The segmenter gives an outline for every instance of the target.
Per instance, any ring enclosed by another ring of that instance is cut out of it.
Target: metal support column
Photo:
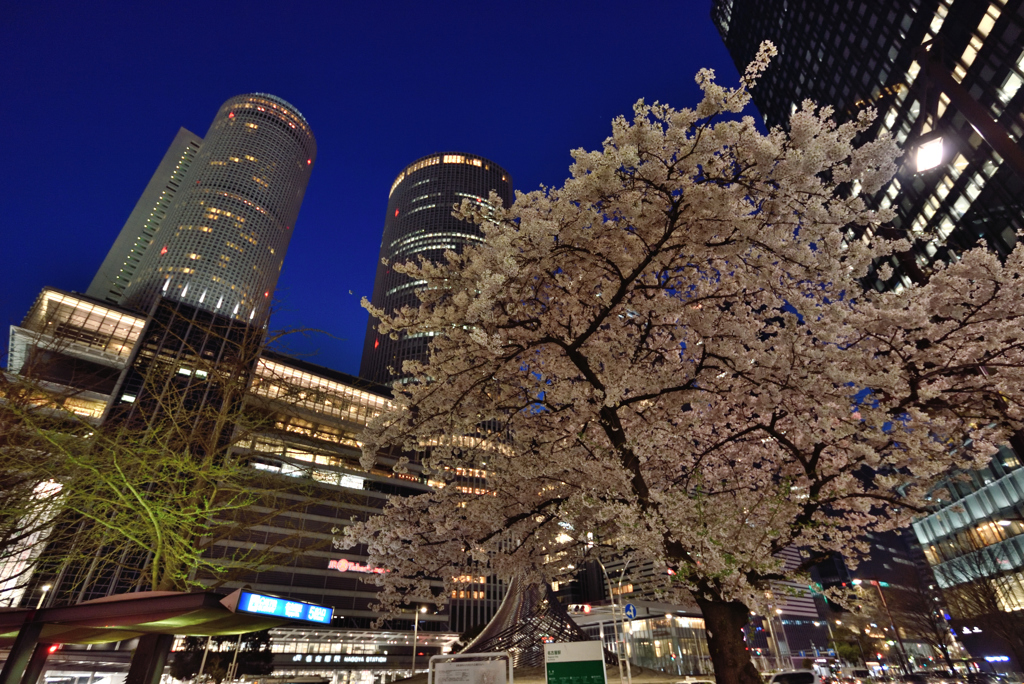
[[[126,680],[126,684],[158,684],[171,647],[175,636],[167,634],[146,634],[139,638],[138,645],[133,655]]]
[[[31,658],[22,677],[20,684],[36,684],[45,667],[46,661],[50,653],[51,644],[43,643],[37,643]]]
[[[22,627],[17,636],[6,661],[0,673],[0,684],[20,684],[21,679],[32,657],[44,624],[31,621],[35,614],[34,611],[27,616],[26,622]]]

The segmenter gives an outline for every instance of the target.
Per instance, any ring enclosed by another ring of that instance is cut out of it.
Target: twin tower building
[[[261,325],[266,322],[277,282],[317,153],[316,141],[308,122],[294,106],[272,95],[256,93],[233,97],[222,105],[204,138],[181,128],[87,290],[87,296],[146,314],[161,297],[215,314]],[[513,199],[510,174],[486,158],[458,153],[441,153],[418,159],[400,172],[389,193],[380,257],[388,264],[420,257],[438,259],[445,251],[483,240],[478,228],[451,217],[452,206],[464,199],[484,201],[494,189],[508,207]],[[376,332],[376,322],[370,318],[359,375],[380,385],[392,382],[405,359],[424,358],[427,338],[393,340]],[[415,303],[415,283],[379,261],[371,302],[387,311]]]

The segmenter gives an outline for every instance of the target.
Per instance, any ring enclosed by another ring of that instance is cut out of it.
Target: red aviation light
[[[375,338],[374,347],[374,349],[377,349],[379,346],[379,338]]]
[[[269,297],[269,291],[265,291],[265,295],[264,293],[265,298],[268,297]]]
[[[161,256],[166,255],[168,251],[168,247],[166,245],[161,248],[160,253]]]
[[[395,213],[395,217],[398,217],[399,213],[399,209],[397,208],[396,207]]]
[[[307,165],[311,165],[311,158],[310,158],[308,159],[307,160]]]
[[[228,116],[228,118],[234,118],[234,112],[230,112]]]
[[[51,644],[48,648],[48,653],[52,654],[53,653],[59,648],[59,644]]]

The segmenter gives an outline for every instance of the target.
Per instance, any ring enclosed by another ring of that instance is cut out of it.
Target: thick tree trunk
[[[749,612],[745,605],[737,601],[726,602],[707,599],[695,592],[694,597],[702,613],[705,622],[709,651],[718,684],[762,684],[762,679],[750,659],[742,630],[748,624]]]

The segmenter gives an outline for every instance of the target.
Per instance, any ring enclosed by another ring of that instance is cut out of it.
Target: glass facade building
[[[450,152],[431,155],[414,161],[399,174],[391,187],[372,298],[373,305],[390,313],[404,306],[416,306],[419,302],[415,293],[419,283],[393,270],[390,265],[420,258],[439,261],[446,250],[460,251],[465,245],[482,242],[482,235],[477,226],[452,218],[452,208],[465,199],[477,202],[488,202],[490,191],[495,191],[506,207],[511,205],[513,198],[511,175],[495,163],[478,156]],[[361,363],[360,376],[379,383],[388,383],[400,378],[404,360],[424,360],[430,337],[405,337],[396,340],[378,333],[376,320],[371,317],[368,323]]]
[[[183,185],[170,201],[164,217],[154,229],[150,247],[144,250],[118,304],[146,312],[158,296],[168,297],[221,315],[264,322],[316,156],[316,141],[306,119],[293,106],[274,96],[256,93],[234,97],[222,105],[182,181]]]
[[[910,154],[905,156],[896,177],[868,202],[897,212],[889,232],[913,240],[912,252],[893,258],[894,275],[887,282],[874,278],[867,284],[882,291],[925,279],[933,262],[953,259],[980,240],[1002,255],[1016,245],[1016,232],[1024,226],[1024,178],[996,150],[998,136],[1018,147],[1024,131],[1024,2],[1014,0],[714,0],[711,16],[741,73],[762,40],[773,40],[780,52],[751,94],[767,126],[786,126],[790,115],[805,98],[834,107],[837,119],[850,120],[866,107],[874,107],[879,114],[872,131],[887,130]],[[941,134],[943,151],[937,166],[919,174],[915,163],[918,144]]]
[[[804,98],[834,107],[838,121],[850,120],[868,106],[879,113],[868,135],[887,130],[905,151],[895,178],[866,203],[895,211],[893,223],[882,228],[889,236],[907,238],[914,244],[908,253],[892,257],[893,275],[886,281],[872,275],[864,285],[884,292],[926,281],[935,266],[955,259],[979,242],[1002,256],[1014,248],[1024,224],[1024,165],[1020,143],[1024,127],[1024,0],[713,0],[712,18],[741,72],[763,39],[774,41],[780,53],[751,93],[766,125],[784,127]],[[1005,657],[1004,646],[979,627],[979,615],[956,614],[956,594],[973,583],[989,583],[998,596],[999,611],[1024,610],[1024,524],[1024,490],[1019,457],[1024,441],[1018,433],[982,471],[955,473],[934,496],[934,511],[912,525],[934,576],[933,585],[948,601],[953,626],[974,657]],[[930,148],[937,152],[931,164],[921,164],[918,153]],[[849,240],[871,237],[850,231]]]
[[[390,470],[396,461],[383,454],[369,471],[360,465],[359,432],[391,401],[389,389],[333,370],[264,350],[256,359],[240,411],[243,436],[235,435],[231,451],[246,456],[256,469],[295,480],[297,498],[305,501],[233,536],[218,540],[208,552],[216,556],[228,555],[240,548],[291,548],[286,557],[221,583],[224,578],[207,578],[225,592],[247,585],[254,591],[334,607],[335,623],[319,632],[320,642],[333,643],[359,639],[362,650],[341,653],[389,654],[388,669],[406,670],[411,662],[412,619],[390,619],[386,633],[373,630],[372,623],[381,615],[374,607],[377,589],[364,546],[339,550],[332,542],[346,525],[380,511],[390,496],[430,492],[431,483],[415,469],[401,475]],[[43,380],[48,392],[40,399],[94,424],[114,412],[115,420],[128,421],[149,403],[145,395],[170,383],[183,395],[194,392],[201,402],[210,403],[209,380],[223,368],[202,352],[242,344],[233,337],[254,330],[254,326],[164,298],[148,317],[84,296],[49,288],[42,292],[20,326],[12,326],[8,372]],[[42,597],[46,607],[96,598],[135,589],[136,565],[128,562],[82,578],[62,568],[48,574],[45,561],[27,586],[4,595],[4,604],[34,605]],[[420,618],[421,649],[431,655],[439,653],[451,628],[449,611],[432,608]],[[0,563],[0,586],[20,568]],[[358,664],[343,661],[336,667],[359,671]],[[153,374],[152,367],[169,365],[170,373]],[[186,335],[163,335],[170,326]],[[57,355],[38,362],[37,357],[52,352]],[[158,387],[152,383],[154,374],[164,379]],[[433,587],[440,594],[440,580]]]
[[[175,137],[117,237],[86,292],[89,296],[115,304],[121,301],[124,291],[134,275],[142,258],[151,244],[154,236],[176,195],[185,185],[185,178],[191,168],[203,139],[182,127]]]

